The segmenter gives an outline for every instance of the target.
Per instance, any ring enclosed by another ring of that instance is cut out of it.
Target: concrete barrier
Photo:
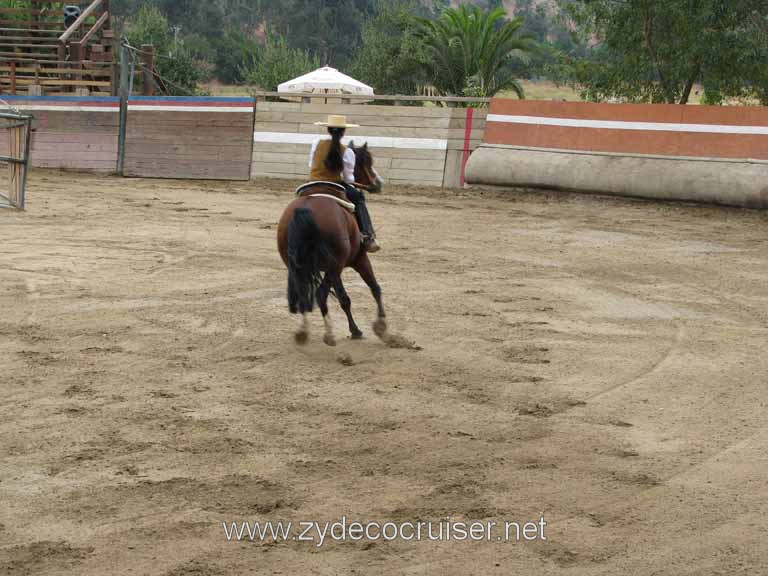
[[[755,208],[768,208],[768,109],[756,107],[733,108],[662,105],[619,105],[509,101],[494,100],[491,104],[484,142],[472,156],[467,166],[467,182],[477,184],[556,189],[670,200],[683,200]]]

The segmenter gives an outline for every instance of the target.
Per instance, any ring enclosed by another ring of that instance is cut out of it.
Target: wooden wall
[[[119,99],[106,97],[102,98],[94,97],[85,98],[67,97],[21,97],[3,96],[13,107],[34,116],[31,144],[31,166],[102,172],[114,172],[117,158],[117,141],[119,125]],[[7,143],[5,138],[0,138],[0,153],[7,154]]]
[[[308,157],[312,141],[325,130],[313,124],[331,114],[342,114],[362,127],[348,130],[348,138],[359,144],[369,142],[377,169],[389,183],[453,187],[461,186],[464,158],[482,142],[487,112],[482,109],[373,105],[274,103],[259,101],[254,116],[254,101],[249,98],[179,98],[138,97],[130,100],[126,130],[125,175],[139,177],[246,180],[252,177],[275,177],[302,180],[308,176]],[[104,97],[7,97],[10,103],[35,117],[31,159],[33,166],[114,173],[118,162],[119,99]]]
[[[240,180],[249,180],[253,140],[253,100],[249,98],[162,98],[147,97],[130,99],[128,115],[124,172],[126,176],[162,178]]]
[[[607,104],[494,99],[491,103],[485,140],[486,144],[588,152],[655,155],[670,157],[688,157],[768,160],[768,107],[737,107],[654,104]]]
[[[461,160],[466,141],[472,150],[481,142],[485,123],[485,111],[474,110],[473,125],[467,133],[467,109],[433,107],[292,103],[276,103],[259,101],[256,106],[252,177],[271,177],[295,179],[306,179],[308,174],[308,157],[312,142],[316,137],[326,133],[324,128],[315,126],[315,122],[325,120],[329,114],[341,114],[347,116],[349,122],[362,125],[347,131],[347,142],[352,140],[357,144],[368,142],[374,157],[374,165],[385,180],[395,184],[413,184],[437,186],[460,186]]]

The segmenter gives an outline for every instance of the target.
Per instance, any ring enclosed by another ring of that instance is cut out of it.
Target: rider
[[[363,192],[354,187],[355,181],[354,174],[355,170],[356,158],[354,151],[340,143],[345,134],[346,128],[358,127],[358,125],[346,123],[346,116],[330,115],[327,122],[317,122],[316,125],[326,127],[331,138],[319,138],[314,142],[311,150],[309,164],[311,181],[322,181],[339,183],[345,187],[347,198],[356,205],[355,213],[358,225],[361,231],[365,248],[372,253],[381,250],[375,239],[375,233]]]

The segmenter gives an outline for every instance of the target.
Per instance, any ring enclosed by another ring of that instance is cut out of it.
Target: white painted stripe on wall
[[[13,108],[19,110],[44,111],[57,111],[80,112],[104,112],[115,113],[119,112],[119,107],[99,106],[67,106],[45,105],[14,105]]]
[[[665,123],[643,122],[609,121],[563,118],[488,114],[487,122],[491,122],[567,127],[649,131],[732,134],[749,135],[768,135],[768,126],[745,126]]]
[[[154,105],[149,105],[129,104],[129,111],[165,112],[200,112],[223,113],[238,113],[253,114],[253,107],[226,107],[204,106],[176,106]]]
[[[343,141],[347,145],[351,140],[361,144],[367,142],[369,146],[383,148],[414,149],[447,150],[448,143],[447,139],[427,139],[396,137],[383,137],[359,135],[346,136]],[[287,133],[270,132],[254,132],[254,142],[284,144],[305,144],[310,145],[319,137],[323,136],[319,134]]]

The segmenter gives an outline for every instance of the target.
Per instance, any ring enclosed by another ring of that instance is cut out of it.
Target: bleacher
[[[24,0],[10,3],[12,7],[0,7],[0,93],[40,95],[111,95],[115,92],[114,37],[108,0],[57,2],[42,0]]]

